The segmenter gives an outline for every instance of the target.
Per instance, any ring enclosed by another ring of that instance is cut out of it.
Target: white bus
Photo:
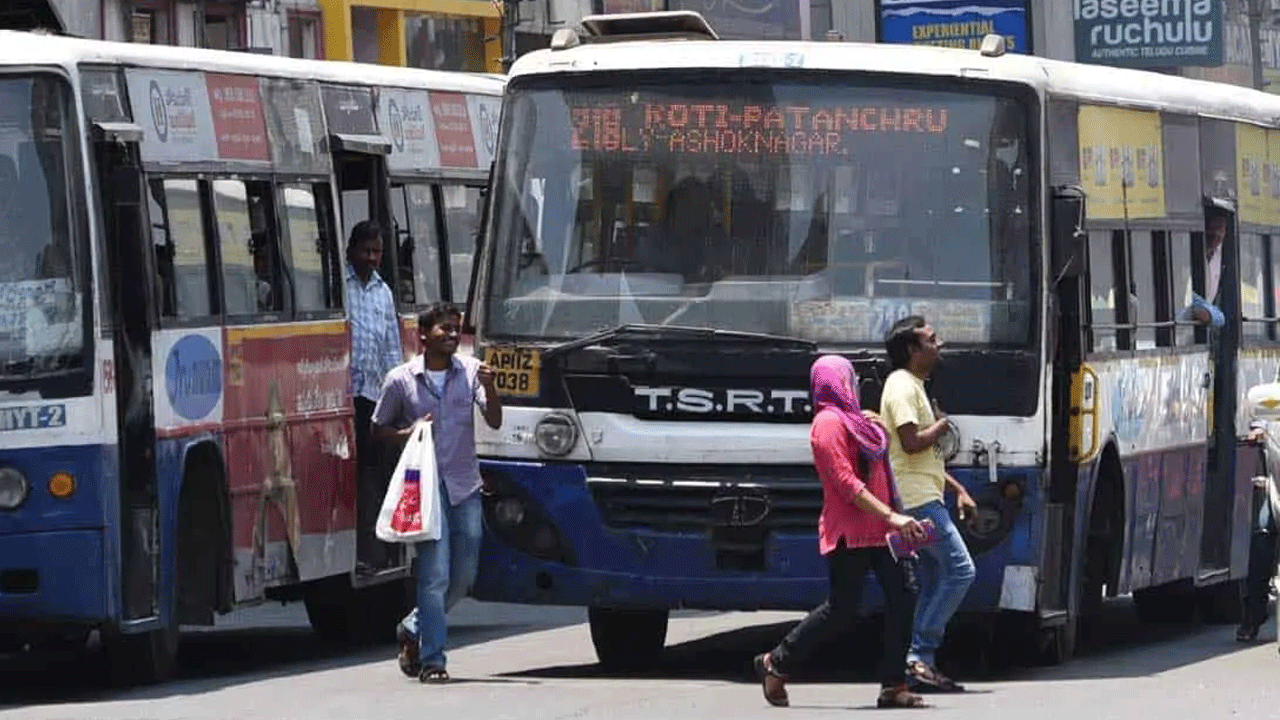
[[[0,651],[82,643],[97,629],[117,671],[132,679],[155,680],[171,671],[180,624],[212,624],[215,614],[259,601],[304,599],[313,625],[328,637],[391,636],[399,616],[411,603],[409,556],[397,552],[391,564],[357,573],[356,525],[365,517],[370,528],[381,500],[357,496],[348,327],[344,312],[345,242],[354,223],[372,217],[385,229],[384,275],[406,319],[431,302],[465,298],[481,196],[496,145],[502,78],[0,31],[0,644]]]
[[[826,597],[827,571],[814,546],[821,491],[811,464],[807,370],[818,353],[845,353],[860,370],[864,406],[875,407],[887,368],[883,336],[897,318],[923,314],[948,345],[928,389],[955,423],[945,460],[980,505],[974,525],[959,524],[977,565],[977,578],[962,608],[1052,662],[1068,657],[1103,596],[1132,593],[1142,616],[1188,617],[1198,607],[1223,622],[1236,616],[1248,545],[1250,478],[1257,455],[1238,446],[1248,426],[1236,411],[1244,389],[1276,374],[1280,200],[1280,98],[1238,87],[1005,53],[1000,38],[988,38],[981,51],[852,43],[724,42],[693,12],[590,17],[512,66],[476,290],[470,308],[477,348],[502,374],[508,426],[483,438],[489,527],[477,596],[488,601],[587,605],[595,648],[605,664],[654,662],[672,608],[808,610]],[[1193,294],[1206,292],[1206,214],[1226,216],[1218,299],[1227,325],[1211,330],[1184,319]]]

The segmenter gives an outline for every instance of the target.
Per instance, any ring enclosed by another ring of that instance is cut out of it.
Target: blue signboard
[[[1026,0],[880,0],[880,43],[929,45],[977,50],[986,34],[997,34],[1005,37],[1010,52],[1030,53],[1031,49]]]

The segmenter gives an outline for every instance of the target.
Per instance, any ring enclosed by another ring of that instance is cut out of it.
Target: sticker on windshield
[[[66,423],[66,413],[64,404],[52,404],[48,405],[4,407],[0,409],[0,432],[64,427]]]

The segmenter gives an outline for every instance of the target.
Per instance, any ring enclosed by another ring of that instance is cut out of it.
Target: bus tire
[[[160,629],[134,634],[117,633],[106,645],[107,658],[112,684],[122,687],[156,684],[170,679],[175,671],[179,642],[179,627],[173,615]]]
[[[1244,580],[1231,580],[1226,582],[1216,584],[1198,589],[1201,617],[1207,624],[1237,624],[1242,620],[1243,610],[1242,603],[1244,587]]]
[[[168,612],[161,614],[162,625],[159,629],[133,634],[125,634],[116,629],[104,635],[104,647],[109,680],[116,686],[124,687],[155,684],[168,680],[176,668],[180,634],[176,595],[180,586],[177,575],[182,574],[182,559],[179,545],[175,543],[174,556],[175,581],[172,585]]]
[[[328,643],[341,646],[389,641],[394,638],[397,624],[413,606],[413,579],[401,579],[357,589],[352,587],[349,578],[342,576],[322,580],[309,584],[304,593],[304,603],[311,626],[320,638]]]
[[[658,665],[665,643],[669,618],[669,610],[630,610],[592,607],[587,610],[592,641],[600,665],[607,670],[644,670]]]
[[[1135,590],[1132,595],[1136,614],[1141,622],[1153,624],[1173,624],[1182,625],[1194,623],[1197,619],[1198,603],[1197,595],[1192,591],[1174,587],[1158,587]]]

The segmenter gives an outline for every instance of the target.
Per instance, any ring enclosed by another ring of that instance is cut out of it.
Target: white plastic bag
[[[431,425],[429,422],[419,422],[409,437],[393,472],[376,522],[375,533],[381,541],[396,543],[412,543],[441,539],[441,501]]]

